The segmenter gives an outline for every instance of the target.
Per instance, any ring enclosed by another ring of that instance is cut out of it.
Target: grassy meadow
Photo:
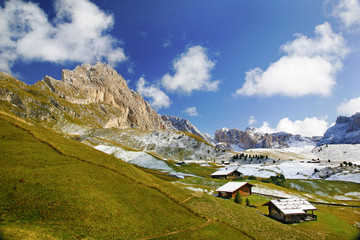
[[[340,239],[355,239],[358,233],[358,228],[354,226],[354,219],[359,219],[359,213],[350,208],[318,207],[318,221],[291,225],[282,224],[267,217],[267,209],[261,206],[268,198],[254,195],[249,197],[252,207],[245,206],[245,198],[242,204],[237,204],[232,200],[225,200],[204,193],[190,191],[186,186],[207,189],[215,189],[227,181],[210,179],[208,175],[217,168],[213,166],[204,167],[196,164],[173,166],[185,172],[190,172],[201,177],[186,178],[177,183],[177,179],[154,170],[148,170],[128,164],[114,157],[98,151],[91,147],[67,138],[53,131],[0,112],[0,239],[175,239]],[[280,188],[285,191],[299,192],[295,189]],[[272,184],[266,184],[270,189],[279,187]],[[261,181],[251,181],[259,185]]]

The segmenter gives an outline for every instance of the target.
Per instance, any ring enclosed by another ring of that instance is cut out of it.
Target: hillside
[[[121,236],[125,238],[134,238],[144,237],[173,230],[181,230],[207,222],[180,203],[191,195],[171,185],[162,182],[113,157],[107,155],[81,144],[64,138],[48,130],[35,126],[28,125],[5,116],[1,115],[1,171],[0,175],[1,183],[1,228],[5,235],[9,235],[11,239],[18,239],[27,236],[43,239],[50,236],[60,239],[79,238],[109,239]]]
[[[179,117],[166,115],[162,115],[161,117],[163,121],[166,128],[166,129],[171,130],[186,132],[194,134],[202,138],[210,144],[215,145],[213,144],[217,141],[213,140],[210,135],[200,132],[199,129],[194,126],[191,122],[186,119],[183,119]]]
[[[247,223],[252,225],[258,223],[249,229],[241,225],[234,225],[225,219],[216,221],[210,216],[204,215],[198,206],[188,205],[188,199],[192,196],[190,191],[162,181],[118,159],[77,142],[65,138],[54,132],[36,125],[31,125],[19,119],[0,113],[0,154],[0,163],[2,171],[0,173],[0,200],[1,218],[0,229],[2,237],[8,239],[132,239],[171,235],[175,239],[191,238],[204,239],[213,239],[246,238],[272,239],[276,236],[286,239],[290,237],[294,239],[312,238],[312,237],[292,228],[257,214],[253,209],[239,206],[241,211],[248,214]],[[199,202],[204,201],[215,209],[218,203],[199,198]],[[277,235],[265,233],[259,229],[273,229]]]
[[[232,154],[217,149],[196,135],[184,132],[164,130],[148,131],[133,129],[92,129],[84,132],[79,136],[75,138],[76,140],[84,143],[89,142],[94,145],[105,144],[115,146],[120,144],[121,146],[139,151],[151,152],[164,159],[183,160],[205,160],[209,161],[218,160],[221,158],[229,158]]]

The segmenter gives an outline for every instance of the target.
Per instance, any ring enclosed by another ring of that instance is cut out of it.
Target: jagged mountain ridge
[[[163,123],[166,128],[166,129],[171,130],[187,132],[194,134],[201,137],[202,138],[207,142],[210,144],[214,145],[215,143],[214,139],[208,134],[204,133],[203,133],[189,121],[185,119],[179,117],[166,115],[162,115],[161,117],[163,121]]]
[[[360,112],[359,112],[349,117],[343,116],[339,116],[336,121],[335,125],[331,127],[327,130],[322,138],[318,143],[317,146],[328,144],[359,144],[360,142]]]
[[[146,102],[140,94],[129,89],[126,82],[111,66],[102,63],[98,63],[94,65],[85,64],[78,66],[73,70],[62,70],[62,80],[55,80],[54,78],[47,76],[42,80],[33,85],[28,85],[4,73],[0,73],[0,101],[2,101],[1,108],[26,119],[41,122],[45,125],[59,130],[65,132],[76,130],[83,128],[133,128],[154,130],[165,129],[161,118],[148,102]]]
[[[235,128],[231,129],[224,128],[216,130],[215,135],[215,140],[228,146],[228,149],[231,145],[235,145],[242,149],[259,148],[287,148],[291,146],[311,145],[315,145],[319,137],[307,138],[309,137],[303,137],[299,135],[293,135],[289,133],[282,132],[269,134],[270,133],[263,133],[259,132],[256,128],[248,127],[245,131],[239,130]]]

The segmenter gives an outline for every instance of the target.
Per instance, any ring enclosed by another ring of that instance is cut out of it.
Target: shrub
[[[248,197],[246,199],[246,206],[249,206],[250,205],[250,201]]]
[[[240,194],[239,193],[238,191],[235,196],[234,202],[240,204],[242,204],[242,198]]]
[[[248,180],[254,180],[258,179],[254,176],[252,175],[248,177]]]
[[[284,187],[285,186],[285,182],[286,180],[283,174],[279,174],[276,176],[271,176],[270,178],[266,179],[262,179],[261,182],[270,183],[272,183],[276,185]]]

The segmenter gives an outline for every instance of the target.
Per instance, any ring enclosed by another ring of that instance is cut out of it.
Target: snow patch
[[[360,173],[353,173],[355,174],[350,173],[346,174],[342,173],[338,173],[334,175],[333,175],[326,179],[326,180],[341,181],[347,181],[351,182],[360,183]]]
[[[321,179],[318,177],[313,177],[314,169],[321,169],[327,166],[316,165],[309,163],[302,163],[299,161],[296,162],[292,161],[290,162],[284,162],[277,164],[272,165],[254,164],[244,165],[240,166],[237,170],[243,174],[243,175],[250,176],[252,175],[256,177],[268,178],[271,176],[275,176],[278,174],[284,174],[285,178],[294,179],[307,179],[311,178],[316,179]]]
[[[344,195],[346,196],[350,196],[355,197],[360,199],[360,192],[349,192]]]
[[[288,198],[294,198],[294,196],[296,197],[303,198],[303,196],[297,195],[293,195],[295,194],[290,195],[283,191],[267,188],[262,186],[260,187],[255,186],[252,188],[252,192],[255,193],[261,194],[274,196]]]
[[[190,187],[191,186],[187,187],[186,188],[188,189],[195,192],[202,192],[206,193],[210,195],[213,195],[214,193],[214,191],[213,190],[209,190],[200,188]]]
[[[172,171],[172,168],[168,166],[165,162],[154,157],[144,152],[140,152],[128,151],[123,149],[119,147],[108,146],[104,145],[99,145],[94,148],[96,149],[111,155],[113,155],[118,158],[121,159],[126,162],[137,165],[144,168],[162,170],[168,171]]]

